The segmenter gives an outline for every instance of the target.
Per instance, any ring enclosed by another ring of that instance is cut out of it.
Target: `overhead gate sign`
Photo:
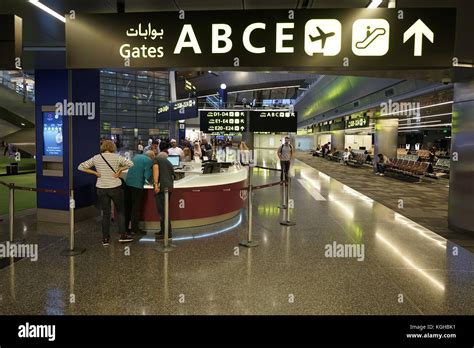
[[[166,69],[193,68],[241,68],[288,69],[312,69],[319,67],[337,70],[422,69],[453,67],[453,59],[456,10],[448,8],[438,9],[415,8],[411,9],[351,9],[208,11],[191,11],[108,14],[82,14],[66,15],[66,51],[68,68],[162,68]]]

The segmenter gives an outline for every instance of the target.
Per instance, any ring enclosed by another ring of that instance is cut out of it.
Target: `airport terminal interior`
[[[474,313],[474,50],[470,36],[474,6],[470,1],[435,0],[202,0],[118,0],[109,1],[47,0],[35,1],[1,0],[0,47],[0,315],[454,315]]]

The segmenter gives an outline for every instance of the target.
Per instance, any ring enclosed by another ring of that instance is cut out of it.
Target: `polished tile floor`
[[[151,235],[129,245],[129,249],[114,240],[109,248],[103,248],[100,242],[100,227],[98,218],[77,223],[76,244],[87,249],[84,254],[70,258],[59,255],[67,246],[67,225],[38,223],[27,211],[17,218],[15,234],[39,245],[39,259],[35,262],[24,259],[0,269],[0,314],[130,314],[134,315],[155,314],[373,314],[389,315],[410,314],[474,314],[474,255],[466,250],[298,160],[294,166],[290,198],[294,199],[294,209],[290,209],[290,220],[296,222],[295,226],[287,227],[280,225],[284,212],[279,209],[281,190],[279,186],[254,191],[253,229],[254,237],[261,244],[254,248],[239,247],[239,241],[245,240],[247,219],[245,211],[235,218],[220,224],[194,230],[176,230],[175,250],[166,254],[160,253]],[[334,243],[338,245],[355,244],[364,249],[363,257],[327,257],[327,251]],[[278,181],[278,173],[254,168],[253,183],[258,184]],[[274,151],[261,154],[259,164],[275,167]],[[6,240],[8,224],[0,222],[0,240]]]
[[[443,177],[436,179],[426,177],[420,182],[409,182],[403,177],[386,176],[382,177],[374,175],[372,167],[367,165],[360,167],[345,165],[319,157],[314,157],[306,152],[297,152],[297,158],[314,168],[345,184],[406,217],[429,229],[452,242],[460,245],[474,253],[474,234],[464,233],[451,230],[448,225],[448,212],[449,178]]]

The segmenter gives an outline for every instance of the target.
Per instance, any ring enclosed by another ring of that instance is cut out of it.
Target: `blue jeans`
[[[381,163],[377,163],[377,171],[378,173],[382,173],[382,175],[385,171],[385,164]]]

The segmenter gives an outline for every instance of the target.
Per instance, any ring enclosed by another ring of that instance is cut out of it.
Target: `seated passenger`
[[[388,158],[382,154],[377,154],[378,160],[376,164],[377,170],[375,174],[377,175],[384,176],[386,165],[388,162]]]
[[[349,160],[351,156],[351,151],[350,153],[349,149],[345,148],[344,152],[343,153],[343,157],[342,164],[347,164],[347,163]]]

